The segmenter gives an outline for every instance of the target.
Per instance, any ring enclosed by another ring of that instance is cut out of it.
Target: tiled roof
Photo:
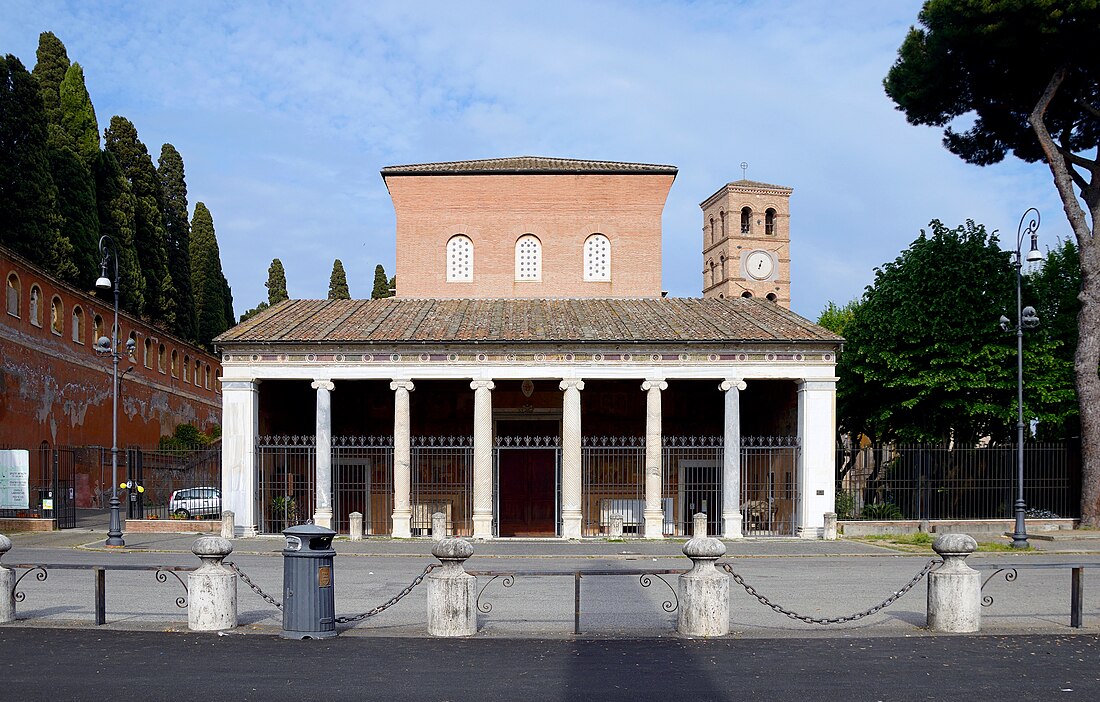
[[[793,190],[789,187],[780,185],[770,184],[751,180],[742,179],[728,183],[728,186],[737,187],[775,190],[788,191]]]
[[[579,299],[430,299],[390,298],[375,300],[291,300],[280,303],[219,336],[215,341],[226,346],[237,343],[461,343],[537,343],[541,342],[582,343],[654,342],[659,343],[705,342],[807,342],[840,343],[842,338],[778,305],[759,299],[669,298]]]
[[[382,168],[382,177],[402,175],[461,175],[494,174],[661,174],[675,175],[678,170],[675,166],[624,162],[585,160],[528,156],[391,166]]]

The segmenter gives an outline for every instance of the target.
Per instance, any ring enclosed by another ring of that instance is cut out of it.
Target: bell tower
[[[742,179],[725,185],[700,204],[703,214],[703,296],[724,298],[737,297],[756,297],[765,299],[790,309],[790,263],[789,200],[793,190],[787,187]]]

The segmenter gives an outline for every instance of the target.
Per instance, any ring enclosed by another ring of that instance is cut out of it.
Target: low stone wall
[[[838,522],[838,528],[843,535],[851,537],[885,534],[909,534],[922,532],[933,533],[1000,534],[1013,531],[1015,524],[1010,518],[1001,520],[895,520],[890,521],[844,520]],[[1026,519],[1027,532],[1043,532],[1075,529],[1076,519]]]
[[[191,520],[169,519],[144,520],[126,519],[124,531],[128,533],[190,533],[221,534],[221,520]]]
[[[0,518],[0,533],[25,532],[41,532],[54,530],[54,520],[50,519],[18,518]]]

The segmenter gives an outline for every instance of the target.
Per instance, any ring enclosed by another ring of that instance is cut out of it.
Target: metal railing
[[[411,498],[412,514],[411,527],[413,535],[429,535],[431,531],[431,515],[439,511],[446,516],[449,534],[457,536],[470,536],[473,532],[473,436],[416,436],[411,438]]]
[[[606,536],[609,532],[612,514],[622,514],[624,536],[642,536],[644,529],[645,482],[645,438],[636,436],[604,436],[600,437],[583,437],[581,450],[582,498],[582,536]]]
[[[338,436],[332,438],[333,504],[335,521],[334,528],[342,534],[350,531],[349,515],[354,511],[363,514],[363,524],[366,535],[388,535],[392,533],[393,491],[393,436]]]
[[[278,533],[291,526],[305,522],[312,517],[315,501],[314,483],[316,450],[314,435],[302,435],[292,436],[258,436],[256,443],[256,459],[259,485],[257,510],[259,521],[259,528],[262,533]]]

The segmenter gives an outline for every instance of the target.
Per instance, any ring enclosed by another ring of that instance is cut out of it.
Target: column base
[[[742,526],[743,522],[743,516],[740,512],[736,512],[729,516],[723,516],[723,530],[722,537],[726,539],[739,539],[743,538]]]
[[[395,510],[392,515],[392,532],[391,536],[395,538],[411,538],[411,510]]]
[[[323,511],[318,511],[314,513],[312,519],[314,525],[329,529],[332,529],[332,525],[334,520],[333,514],[331,510],[325,510]]]
[[[473,538],[478,539],[494,539],[493,528],[493,518],[491,514],[474,514],[473,519]]]
[[[654,511],[649,510],[645,510],[644,515],[644,538],[649,539],[664,539],[663,528],[664,518],[663,511],[658,510]]]
[[[258,535],[259,531],[257,525],[235,525],[234,530],[234,537],[254,537]]]
[[[582,517],[580,511],[576,511],[563,511],[562,520],[562,538],[571,539],[582,539]]]
[[[807,539],[822,539],[824,535],[824,527],[798,527],[796,534],[798,538]]]

